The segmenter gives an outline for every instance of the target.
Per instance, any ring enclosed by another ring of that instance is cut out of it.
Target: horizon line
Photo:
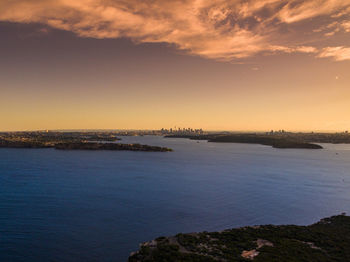
[[[107,131],[111,132],[120,131],[159,131],[162,129],[146,129],[148,128],[140,129],[131,128],[111,129],[113,128],[101,129],[88,128],[86,129],[37,129],[15,130],[0,130],[0,133],[5,133],[28,132],[82,132],[86,132],[103,131],[107,132]],[[242,130],[236,129],[237,130],[219,129],[203,129],[203,131],[210,132],[227,132],[240,133],[244,132],[251,133],[256,132],[261,133],[272,132],[270,131],[278,132],[283,130],[284,132],[289,133],[345,133],[349,131],[347,130],[292,130],[280,129],[258,130],[249,130],[240,129]],[[199,129],[197,128],[191,128],[194,129]],[[165,129],[169,129],[171,128],[167,128]]]

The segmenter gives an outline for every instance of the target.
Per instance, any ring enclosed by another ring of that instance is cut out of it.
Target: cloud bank
[[[88,37],[101,39],[108,38],[128,38],[138,43],[168,43],[190,54],[218,60],[235,60],[253,56],[259,53],[313,53],[317,57],[330,57],[337,61],[350,60],[349,50],[342,42],[334,46],[322,46],[324,38],[333,37],[338,34],[350,34],[350,2],[346,0],[230,0],[173,0],[169,1],[161,0],[0,0],[0,21],[24,23],[40,23],[55,28],[73,32],[81,37]]]

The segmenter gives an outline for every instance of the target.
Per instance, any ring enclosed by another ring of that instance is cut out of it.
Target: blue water
[[[167,139],[160,137],[147,136],[143,137],[124,137],[122,142],[138,142],[146,144],[168,146],[176,151],[167,153],[147,152],[91,151],[62,151],[51,149],[0,149],[0,262],[33,262],[50,261],[55,262],[126,261],[131,251],[138,250],[138,243],[164,235],[173,235],[179,232],[212,231],[245,225],[264,224],[310,224],[324,217],[350,211],[350,145],[325,145],[325,150],[279,149],[258,145],[209,143],[205,141],[198,142],[185,139]]]

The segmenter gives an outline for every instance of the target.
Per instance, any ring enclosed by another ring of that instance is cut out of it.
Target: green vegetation
[[[139,262],[152,261],[156,262],[177,261],[252,261],[262,262],[266,261],[271,262],[301,262],[299,261],[311,262],[315,261],[322,262],[339,262],[350,261],[350,216],[340,215],[323,219],[317,223],[309,226],[303,226],[289,225],[277,226],[269,225],[231,229],[219,232],[208,233],[208,232],[185,234],[179,234],[174,237],[161,238],[142,244],[140,250],[132,254],[129,258],[129,262]]]

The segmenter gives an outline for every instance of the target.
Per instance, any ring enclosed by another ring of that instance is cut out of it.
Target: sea
[[[174,152],[89,151],[63,151],[52,149],[0,149],[0,262],[125,262],[132,251],[138,250],[140,243],[162,236],[170,236],[182,232],[215,231],[248,225],[271,224],[291,224],[306,225],[314,223],[322,218],[350,211],[350,145],[340,144],[322,144],[324,150],[292,149],[276,149],[268,146],[236,143],[214,143],[178,138],[164,138],[160,136],[141,136],[137,137],[122,137],[122,143],[137,143],[170,147]]]

